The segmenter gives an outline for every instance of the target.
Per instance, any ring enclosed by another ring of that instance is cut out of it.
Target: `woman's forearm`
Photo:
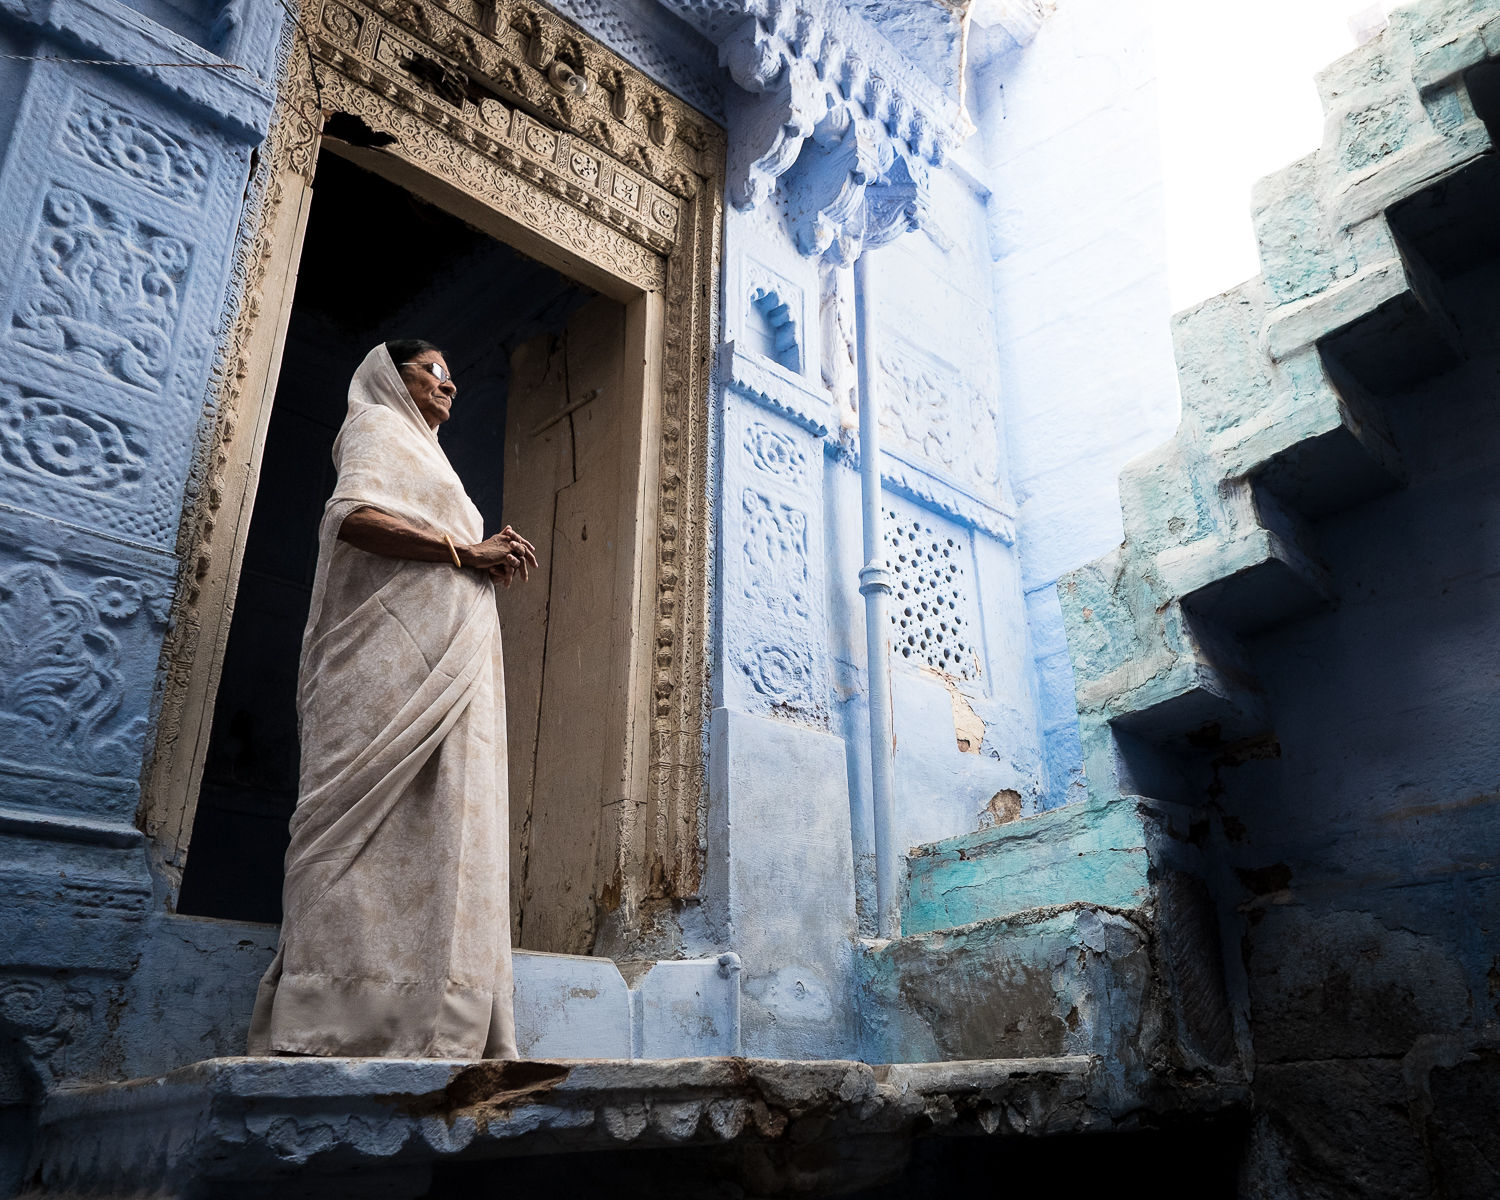
[[[347,516],[340,526],[338,538],[363,551],[386,557],[425,562],[451,562],[453,557],[447,541],[441,536],[418,528],[405,521],[370,507],[358,509]],[[474,565],[468,546],[458,546],[459,561],[466,566]]]

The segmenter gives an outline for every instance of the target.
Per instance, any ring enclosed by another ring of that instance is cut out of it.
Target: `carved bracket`
[[[808,0],[660,0],[718,44],[720,62],[744,92],[728,162],[730,199],[740,210],[753,210],[783,182],[791,199],[796,243],[804,254],[847,264],[867,245],[878,245],[920,224],[926,214],[927,174],[968,131],[962,108],[866,22],[839,4]]]
[[[841,122],[829,121],[815,131],[789,182],[795,189],[794,237],[800,250],[808,256],[825,256],[839,266],[853,265],[865,247],[878,247],[923,224],[930,206],[927,164],[891,143],[873,122],[863,118]]]
[[[57,1063],[58,1052],[95,1020],[96,996],[84,985],[48,977],[7,975],[0,978],[0,1039],[10,1040],[22,1053],[22,1061],[35,1078],[35,1085],[44,1090],[54,1087],[69,1073]]]

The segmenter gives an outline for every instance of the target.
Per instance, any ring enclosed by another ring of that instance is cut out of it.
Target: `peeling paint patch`
[[[1022,814],[1022,796],[1016,789],[1001,789],[990,798],[979,818],[979,828],[984,829],[1008,823],[1020,818]]]
[[[969,700],[951,681],[946,681],[952,705],[957,748],[963,753],[980,754],[986,730],[985,723],[974,710]]]

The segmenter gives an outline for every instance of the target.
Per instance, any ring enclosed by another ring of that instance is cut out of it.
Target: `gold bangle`
[[[463,565],[461,561],[454,543],[451,537],[445,533],[442,537],[448,548],[455,567],[462,569]]]

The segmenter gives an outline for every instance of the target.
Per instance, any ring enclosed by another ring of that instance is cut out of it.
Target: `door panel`
[[[516,351],[507,427],[506,519],[529,536],[518,515],[533,523],[544,577],[520,589],[536,593],[512,610],[513,589],[500,600],[507,643],[508,728],[512,741],[512,826],[517,838],[518,944],[532,949],[585,954],[591,949],[598,905],[614,855],[601,853],[602,806],[617,802],[613,764],[623,751],[615,724],[624,699],[614,694],[626,674],[615,661],[629,649],[619,637],[618,609],[627,598],[616,595],[621,510],[622,396],[624,308],[603,298],[575,312],[562,338],[537,339]]]

